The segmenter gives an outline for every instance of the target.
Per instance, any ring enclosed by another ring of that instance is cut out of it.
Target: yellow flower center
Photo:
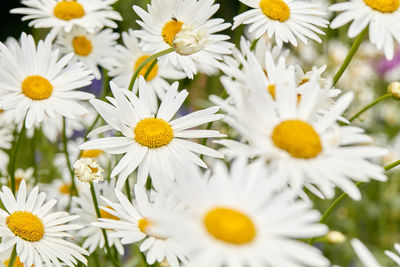
[[[84,158],[96,158],[105,152],[101,151],[103,150],[94,149],[92,150],[83,150],[81,153],[81,157]]]
[[[241,245],[249,243],[255,238],[256,234],[256,228],[252,220],[248,216],[243,213],[239,211],[228,208],[219,207],[213,209],[206,214],[204,218],[204,223],[207,231],[215,238],[222,241],[233,244],[237,245]]]
[[[15,261],[13,267],[24,267],[23,263],[20,261],[20,257],[18,256],[17,256]],[[8,266],[10,259],[9,259],[5,261],[4,260],[4,265],[7,266]]]
[[[51,83],[45,78],[41,76],[35,75],[31,76],[27,76],[22,83],[22,91],[24,95],[32,99],[33,100],[42,100],[46,99],[50,97],[53,91],[53,87]]]
[[[74,50],[75,54],[79,55],[80,56],[87,56],[91,53],[93,49],[92,42],[84,36],[78,36],[73,39],[72,43]]]
[[[292,156],[296,158],[308,159],[316,157],[322,150],[322,146],[320,138],[318,134],[311,125],[303,121],[299,120],[286,120],[281,123],[274,128],[272,135],[272,140],[275,146],[279,148],[288,152]]]
[[[162,119],[156,118],[147,118],[138,122],[134,130],[135,138],[136,142],[140,144],[149,148],[158,148],[166,145],[170,143],[174,136],[173,131],[169,123],[168,123]]]
[[[289,19],[290,17],[290,9],[286,3],[282,0],[261,0],[259,5],[264,15],[273,20],[277,20],[278,21],[283,22]]]
[[[71,186],[70,184],[65,184],[65,183],[63,184],[58,188],[60,193],[63,194],[69,195],[70,194],[70,190]]]
[[[175,20],[171,20],[165,24],[162,30],[162,36],[165,42],[170,45],[172,46],[172,44],[175,38],[176,34],[178,34],[181,30],[183,23],[183,22]]]
[[[103,218],[115,220],[120,220],[120,218],[111,214],[108,212],[102,209],[100,211],[102,219]],[[111,206],[107,206],[107,208],[112,209]]]
[[[400,6],[400,0],[364,0],[364,3],[373,9],[383,13],[390,13],[394,12],[398,10]]]
[[[268,85],[267,89],[273,99],[276,100],[275,91],[276,88],[274,84],[269,84],[271,85]]]
[[[147,234],[147,228],[151,225],[151,221],[145,218],[143,218],[138,221],[138,227],[140,230],[142,232],[146,234]]]
[[[309,82],[309,79],[308,78],[304,78],[299,82],[298,86],[300,86]]]
[[[155,64],[155,65],[150,72],[146,80],[146,81],[150,81],[154,79],[156,76],[158,72],[158,64]],[[136,60],[134,67],[134,71],[136,71],[141,64],[150,56],[146,55],[143,55]],[[150,63],[148,63],[143,67],[139,73],[139,76],[143,76],[144,77],[148,70],[151,65],[151,61]]]
[[[6,224],[11,231],[17,236],[24,240],[31,242],[36,242],[42,239],[44,235],[44,226],[40,218],[30,212],[26,211],[16,211],[10,215],[6,220]]]
[[[75,1],[67,1],[63,0],[65,1],[58,2],[56,6],[54,7],[53,12],[54,16],[62,20],[68,21],[74,19],[80,18],[84,16],[85,15],[85,11],[82,5],[79,3]]]

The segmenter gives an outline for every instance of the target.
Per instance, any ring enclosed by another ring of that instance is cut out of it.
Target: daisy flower
[[[65,212],[58,212],[50,213],[51,208],[56,204],[56,200],[51,200],[43,204],[47,194],[39,192],[38,186],[31,190],[28,196],[25,181],[22,181],[16,199],[8,187],[3,186],[0,194],[0,198],[6,210],[0,209],[0,229],[2,240],[0,248],[0,253],[16,245],[16,252],[24,266],[31,266],[33,263],[36,267],[45,266],[60,266],[63,264],[70,266],[75,266],[78,260],[85,264],[88,262],[83,255],[88,255],[87,251],[72,243],[62,238],[67,237],[73,237],[65,231],[80,229],[82,226],[71,224],[65,224],[78,218],[78,216],[72,216]]]
[[[352,38],[360,34],[365,28],[369,26],[369,38],[371,42],[376,45],[377,49],[383,50],[388,59],[392,59],[394,55],[394,39],[398,43],[400,43],[400,2],[396,0],[351,0],[332,5],[329,10],[336,12],[342,12],[340,15],[336,16],[329,26],[333,29],[338,28],[352,21],[353,21],[349,28],[348,35],[351,39]]]
[[[74,53],[76,59],[82,61],[85,67],[91,70],[94,74],[96,79],[101,79],[101,75],[98,66],[105,67],[107,66],[103,59],[113,54],[119,34],[114,32],[110,29],[107,29],[89,34],[84,28],[74,27],[70,32],[66,33],[64,32],[58,35],[55,46],[59,48],[61,53],[65,54]]]
[[[135,71],[143,61],[147,59],[150,55],[142,50],[138,45],[138,41],[134,35],[133,30],[129,30],[129,32],[122,33],[123,45],[119,45],[115,47],[116,53],[109,60],[107,68],[109,69],[109,75],[114,78],[112,81],[122,88],[128,88],[133,75]],[[157,97],[162,100],[170,86],[166,79],[178,80],[187,77],[184,73],[168,66],[159,67],[159,63],[156,63],[146,80],[148,85],[151,108],[151,112],[156,112],[158,104]],[[144,77],[150,67],[150,63],[141,70],[140,75]],[[138,87],[138,83],[134,83],[133,92],[137,94]]]
[[[94,96],[88,93],[77,91],[76,89],[90,84],[93,78],[90,71],[86,70],[80,62],[69,64],[74,55],[70,54],[59,59],[59,54],[58,50],[53,50],[52,45],[52,37],[50,34],[44,41],[40,40],[36,48],[35,42],[32,36],[24,33],[21,36],[20,44],[13,45],[10,49],[0,42],[0,59],[7,67],[0,70],[0,89],[6,92],[1,98],[0,105],[4,110],[14,110],[17,122],[25,121],[26,126],[29,130],[35,123],[40,123],[46,115],[54,119],[57,114],[70,118],[75,118],[88,112],[78,101],[90,99]]]
[[[24,182],[29,185],[35,184],[34,183],[35,178],[33,177],[34,171],[34,170],[32,167],[27,169],[26,170],[19,168],[16,170],[15,171],[14,178],[15,176],[15,188],[18,192],[21,183],[22,181],[26,181]],[[3,185],[8,185],[10,188],[11,186],[10,182],[10,177],[2,177],[0,180],[0,182],[1,180]]]
[[[29,23],[29,27],[33,26],[36,28],[52,28],[57,32],[64,31],[69,33],[74,26],[79,26],[91,32],[98,30],[104,27],[116,28],[118,25],[112,20],[122,20],[122,18],[118,12],[114,11],[111,5],[118,0],[34,0],[22,0],[21,2],[25,7],[12,9],[10,12],[16,14],[21,14],[25,15],[21,20],[33,20]]]
[[[252,24],[248,29],[249,33],[255,32],[255,38],[259,38],[266,32],[269,38],[275,37],[276,42],[279,47],[284,43],[290,43],[297,47],[297,38],[307,44],[307,39],[311,39],[321,43],[321,38],[317,35],[325,33],[317,27],[326,28],[329,22],[321,17],[325,15],[320,6],[315,4],[304,1],[286,0],[239,0],[244,4],[252,8],[251,9],[235,17],[234,20],[233,29],[242,24]]]
[[[171,181],[163,177],[174,179],[176,168],[182,168],[193,163],[206,168],[206,164],[194,153],[215,157],[223,157],[220,153],[210,148],[184,139],[191,138],[210,138],[223,136],[218,131],[208,130],[188,130],[194,127],[213,121],[220,120],[223,116],[216,113],[220,107],[212,107],[189,114],[173,120],[174,115],[182,105],[188,95],[186,90],[178,91],[178,82],[174,83],[168,90],[156,114],[152,113],[149,108],[148,86],[142,75],[139,79],[139,97],[130,91],[121,89],[111,82],[111,88],[114,98],[109,98],[110,104],[96,99],[90,101],[108,125],[99,128],[95,133],[99,133],[109,130],[115,130],[121,133],[122,137],[108,137],[97,139],[87,142],[80,146],[81,149],[99,149],[112,154],[125,154],[111,173],[111,177],[119,176],[117,187],[121,188],[128,176],[138,168],[138,183],[143,187],[149,174],[151,175],[153,184],[157,189],[163,184]],[[163,172],[166,176],[159,176],[155,174]]]
[[[173,195],[166,195],[162,193],[153,193],[154,200],[150,201],[145,191],[142,187],[135,185],[135,194],[137,205],[135,206],[119,191],[115,189],[115,194],[118,200],[117,204],[105,198],[102,199],[107,203],[108,207],[102,207],[103,211],[109,213],[111,217],[116,217],[118,220],[107,218],[100,218],[98,223],[94,224],[111,231],[110,236],[114,238],[120,238],[123,245],[141,242],[139,250],[146,253],[146,262],[152,266],[156,261],[160,263],[166,260],[171,267],[180,267],[179,261],[186,261],[185,254],[186,250],[184,246],[170,237],[159,233],[158,226],[154,219],[164,212],[172,213],[182,208],[177,202]]]
[[[302,93],[299,98],[297,81],[292,67],[285,69],[280,61],[275,69],[280,70],[275,76],[271,71],[275,68],[268,68],[268,74],[274,77],[273,96],[262,80],[264,75],[263,71],[259,70],[259,76],[249,76],[248,86],[253,89],[251,94],[231,88],[231,96],[235,105],[225,108],[229,115],[226,121],[240,134],[245,144],[230,140],[217,141],[227,147],[222,152],[230,156],[245,155],[249,157],[261,157],[267,159],[271,164],[272,170],[278,173],[281,183],[289,185],[300,194],[304,194],[301,189],[304,185],[317,196],[333,198],[335,185],[339,187],[355,199],[361,199],[360,191],[350,180],[367,182],[371,179],[386,181],[383,168],[370,161],[386,155],[386,150],[366,145],[371,142],[371,138],[364,134],[363,130],[354,126],[339,126],[336,120],[342,120],[342,114],[352,101],[353,93],[348,93],[336,101],[330,99],[326,89],[321,89],[319,81],[319,75],[316,70],[309,81],[302,86]]]
[[[269,174],[262,161],[256,161],[248,165],[245,159],[241,158],[233,161],[230,172],[224,162],[217,162],[212,169],[212,173],[201,174],[198,169],[185,168],[177,176],[177,196],[185,207],[185,213],[166,214],[158,219],[164,223],[164,231],[172,236],[190,248],[189,261],[186,266],[196,267],[205,266],[210,267],[233,266],[241,267],[248,266],[268,266],[272,267],[291,266],[328,266],[329,263],[318,249],[296,240],[324,235],[327,231],[327,227],[318,223],[320,216],[319,212],[312,209],[312,204],[299,200],[294,192],[277,190],[276,180],[264,178]]]
[[[92,223],[97,221],[97,216],[91,195],[89,190],[87,187],[80,195],[79,197],[73,197],[73,204],[72,213],[80,216],[78,223],[84,227],[76,233],[77,235],[82,237],[85,239],[82,245],[83,248],[88,249],[89,253],[93,253],[97,248],[104,248],[105,244],[105,241],[100,227],[93,225]],[[115,189],[115,182],[105,182],[101,183],[97,183],[95,187],[97,196],[102,196],[111,201],[117,201],[114,191]],[[114,238],[109,235],[115,231],[106,228],[107,237],[111,247],[115,246],[120,255],[124,255],[124,249],[118,238]],[[101,217],[113,220],[119,220],[119,218],[101,209]],[[98,199],[100,205],[110,208],[102,198]]]
[[[222,55],[230,54],[234,44],[225,41],[229,36],[216,33],[229,27],[230,23],[223,23],[223,19],[209,19],[219,9],[219,4],[214,4],[214,0],[153,0],[148,7],[148,12],[137,6],[132,7],[142,20],[137,23],[144,28],[135,32],[136,36],[141,39],[140,45],[145,52],[152,54],[171,48],[175,43],[179,46],[184,46],[185,42],[197,41],[201,42],[197,52],[187,55],[182,53],[173,52],[161,58],[161,69],[166,66],[174,66],[185,71],[186,75],[192,79],[194,74],[198,72],[198,65],[217,66],[218,60],[222,60]]]

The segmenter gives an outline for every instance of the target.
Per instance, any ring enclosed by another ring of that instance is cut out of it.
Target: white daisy
[[[97,216],[91,195],[88,187],[87,190],[83,190],[79,197],[73,197],[73,205],[72,213],[79,215],[80,217],[78,221],[84,228],[78,231],[77,235],[85,238],[82,247],[86,249],[92,254],[97,248],[104,248],[105,242],[102,232],[100,227],[92,225],[92,223],[97,221]],[[97,196],[102,196],[112,201],[117,201],[114,191],[115,189],[115,182],[96,183],[96,192]],[[111,247],[115,246],[120,255],[124,255],[124,249],[118,238],[113,238],[110,234],[114,232],[110,229],[106,229],[107,237]],[[119,220],[119,218],[101,209],[101,217],[113,220]],[[111,209],[102,198],[98,198],[99,205],[106,206]]]
[[[117,85],[123,88],[128,88],[133,75],[135,71],[143,61],[147,59],[150,55],[144,52],[138,45],[138,41],[134,35],[133,30],[129,30],[129,32],[122,33],[123,46],[119,45],[115,48],[116,54],[111,58],[109,58],[109,63],[107,67],[110,70],[108,74],[112,77],[116,77],[113,80]],[[158,62],[151,71],[146,80],[148,85],[151,108],[151,112],[156,112],[158,104],[157,97],[162,100],[170,86],[166,79],[178,80],[187,77],[184,73],[168,66],[161,67],[160,68]],[[141,70],[140,75],[145,76],[151,64],[149,64]],[[135,94],[138,89],[138,83],[135,83],[133,90]]]
[[[16,8],[11,10],[11,13],[21,14],[25,15],[21,20],[32,20],[28,25],[37,28],[52,28],[58,32],[63,30],[67,32],[70,32],[73,26],[79,26],[86,29],[91,32],[98,30],[104,27],[117,28],[117,24],[112,20],[122,20],[122,18],[118,12],[114,11],[111,5],[118,0],[33,0],[22,0],[21,3],[27,7]]]
[[[230,140],[218,141],[227,147],[223,152],[231,156],[244,155],[251,157],[262,157],[271,162],[272,169],[279,174],[279,180],[284,184],[288,184],[294,189],[302,193],[301,187],[305,186],[311,191],[321,197],[325,196],[329,198],[334,197],[334,187],[338,186],[355,199],[360,199],[361,195],[358,189],[350,180],[366,182],[372,179],[386,181],[383,168],[370,161],[386,155],[386,150],[365,145],[372,141],[361,128],[350,126],[340,127],[337,122],[352,101],[353,95],[349,93],[340,98],[336,103],[330,100],[327,89],[321,89],[319,82],[319,74],[315,70],[310,80],[301,87],[303,92],[299,98],[297,81],[292,66],[286,69],[280,61],[276,67],[268,68],[268,74],[276,78],[273,84],[274,96],[267,88],[263,81],[264,73],[260,69],[258,76],[250,76],[247,84],[252,90],[251,94],[244,92],[238,88],[226,88],[231,90],[230,96],[234,99],[235,106],[222,107],[231,115],[226,120],[241,136],[245,144]],[[273,75],[271,70],[281,70]],[[329,99],[332,104],[326,105]]]
[[[180,266],[179,261],[186,261],[185,254],[186,250],[183,244],[179,243],[172,238],[168,236],[160,234],[157,228],[159,227],[155,221],[159,214],[164,212],[173,213],[182,208],[176,202],[174,195],[167,195],[160,193],[155,193],[154,200],[150,202],[145,190],[141,187],[135,184],[135,195],[137,203],[137,207],[133,206],[125,196],[119,190],[114,191],[119,203],[114,203],[104,197],[103,200],[107,203],[108,207],[102,207],[103,211],[107,212],[113,216],[118,217],[118,221],[111,219],[99,219],[100,222],[95,224],[103,228],[111,230],[110,236],[114,238],[120,238],[122,244],[129,244],[141,242],[140,251],[146,252],[146,260],[148,264],[154,264],[156,261],[160,263],[165,260],[169,263],[171,267],[176,267]]]
[[[190,32],[187,35],[191,32],[195,33],[202,32],[203,48],[197,52],[186,56],[173,52],[161,58],[160,64],[162,68],[166,66],[175,66],[184,71],[191,80],[198,71],[198,65],[213,67],[217,65],[218,60],[222,60],[222,55],[230,54],[233,45],[225,41],[230,38],[228,35],[215,34],[229,27],[230,23],[223,23],[223,19],[209,19],[219,9],[219,4],[214,4],[214,0],[153,0],[148,7],[148,12],[137,6],[132,7],[142,20],[137,23],[144,28],[134,32],[141,40],[140,44],[145,52],[152,54],[171,48],[176,37],[182,31]]]
[[[248,5],[251,9],[235,17],[234,18],[233,29],[242,24],[251,24],[248,30],[250,32],[255,32],[255,38],[259,38],[266,32],[271,39],[275,34],[275,39],[278,46],[282,46],[283,42],[292,44],[297,47],[297,38],[307,44],[307,39],[312,39],[318,42],[322,42],[318,34],[325,34],[318,27],[326,28],[329,22],[322,18],[325,14],[320,6],[315,4],[304,1],[286,0],[240,0],[243,4]]]
[[[315,248],[297,240],[298,239],[320,236],[327,232],[327,227],[318,223],[320,216],[319,212],[312,210],[312,204],[297,199],[295,192],[277,190],[277,185],[274,179],[264,179],[269,174],[261,161],[257,161],[249,165],[243,158],[233,161],[230,172],[224,162],[217,162],[214,166],[212,174],[202,174],[197,170],[186,168],[177,174],[177,193],[186,208],[182,214],[166,214],[158,219],[165,222],[165,232],[171,235],[191,249],[187,266],[195,267],[200,266],[214,267],[229,266],[268,266],[272,267],[293,266],[328,266],[329,262],[323,257],[321,251]]]
[[[96,79],[101,79],[101,75],[98,66],[107,67],[107,65],[104,60],[107,57],[113,54],[119,34],[114,32],[110,29],[107,29],[93,33],[89,33],[83,28],[74,27],[68,34],[64,32],[57,36],[56,47],[60,48],[60,52],[64,54],[74,53],[75,57],[84,63],[84,66],[91,70],[94,74]]]
[[[344,12],[339,15],[331,22],[330,27],[334,29],[342,26],[352,21],[348,34],[350,38],[352,38],[360,34],[365,28],[369,26],[369,39],[379,50],[383,50],[388,59],[392,59],[394,55],[394,39],[398,43],[400,43],[400,2],[396,0],[351,0],[332,5],[329,10],[336,12]]]
[[[128,176],[138,168],[138,183],[143,187],[150,172],[153,184],[157,188],[171,180],[155,178],[155,174],[159,172],[166,173],[165,177],[173,179],[176,168],[183,168],[188,164],[194,163],[206,168],[206,164],[194,153],[215,157],[223,157],[220,153],[205,146],[184,139],[189,138],[210,138],[223,136],[218,131],[206,130],[188,130],[194,127],[213,121],[220,120],[223,116],[216,113],[220,107],[212,107],[192,113],[177,119],[172,119],[188,95],[187,91],[183,90],[178,93],[178,83],[176,82],[169,88],[156,114],[151,113],[149,106],[148,87],[142,75],[139,79],[139,97],[127,90],[121,90],[114,83],[110,83],[114,98],[108,98],[112,105],[97,99],[90,101],[108,125],[98,128],[97,133],[109,130],[115,130],[121,133],[122,137],[106,137],[87,142],[80,146],[81,149],[99,149],[112,154],[125,154],[111,173],[111,177],[119,176],[117,187],[121,188]]]
[[[43,41],[40,40],[36,48],[35,42],[32,36],[22,33],[19,45],[14,45],[11,49],[7,48],[4,44],[0,43],[0,60],[8,67],[0,69],[0,89],[6,92],[2,97],[0,101],[0,106],[5,110],[13,109],[18,122],[25,120],[26,127],[29,129],[36,123],[40,123],[46,115],[54,119],[57,114],[71,118],[85,114],[88,111],[77,101],[93,98],[92,94],[74,90],[90,84],[93,77],[88,70],[85,70],[80,62],[68,65],[74,55],[70,54],[59,59],[59,54],[58,50],[53,50],[52,45],[52,36],[50,35]]]
[[[30,266],[33,264],[37,267],[44,266],[61,266],[61,264],[65,264],[69,266],[75,266],[78,260],[85,264],[88,262],[83,255],[88,255],[87,251],[72,243],[64,239],[64,237],[73,237],[65,231],[80,229],[82,226],[71,224],[64,224],[76,219],[79,216],[71,216],[66,212],[59,212],[49,213],[52,207],[56,204],[56,200],[51,200],[43,204],[46,197],[45,193],[39,193],[38,187],[33,188],[27,197],[27,194],[25,181],[22,182],[16,199],[8,187],[3,186],[0,198],[6,210],[0,209],[0,229],[2,240],[0,247],[0,252],[4,251],[16,245],[16,252],[24,266]]]
[[[30,167],[32,168],[28,168],[25,170],[20,168],[16,169],[14,173],[15,181],[15,187],[16,191],[18,191],[21,183],[22,181],[26,181],[24,182],[29,185],[35,184],[34,183],[35,178],[33,176],[34,172],[34,168]],[[11,184],[10,177],[2,177],[0,180],[2,183],[2,185],[5,185],[11,188]]]

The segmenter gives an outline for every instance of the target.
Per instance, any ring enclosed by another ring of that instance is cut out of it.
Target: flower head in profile
[[[174,66],[184,71],[191,80],[202,66],[208,66],[208,68],[214,68],[223,55],[230,54],[233,44],[225,41],[230,37],[217,33],[229,27],[230,23],[224,23],[223,19],[209,19],[219,9],[219,4],[214,4],[214,0],[199,1],[171,0],[154,0],[148,7],[148,12],[137,6],[133,7],[135,11],[142,20],[137,22],[144,28],[135,32],[136,36],[141,39],[140,45],[145,52],[152,54],[174,47],[176,51],[161,58],[162,62],[162,66]],[[158,12],[162,10],[162,17]]]
[[[50,213],[51,208],[56,204],[56,200],[51,200],[45,203],[46,193],[39,193],[39,187],[33,188],[27,196],[26,181],[22,181],[16,199],[8,187],[3,186],[0,195],[0,199],[6,209],[0,209],[0,230],[2,238],[0,249],[0,253],[9,249],[16,245],[16,251],[20,261],[26,266],[31,266],[33,263],[35,267],[48,266],[59,266],[63,264],[70,266],[76,265],[78,260],[86,265],[87,261],[83,255],[88,255],[87,251],[69,241],[65,240],[64,237],[72,238],[68,231],[79,229],[83,226],[68,223],[78,218],[78,216],[72,216],[65,212],[56,212]]]
[[[121,188],[129,175],[138,168],[138,184],[144,187],[149,173],[154,186],[158,188],[174,179],[176,170],[193,163],[205,168],[208,166],[195,154],[201,154],[213,157],[223,157],[220,153],[215,150],[185,139],[223,137],[218,131],[210,130],[196,130],[191,128],[223,118],[222,114],[215,114],[220,108],[215,106],[188,114],[182,117],[174,119],[175,115],[183,104],[188,95],[187,90],[177,91],[178,83],[176,82],[170,86],[156,114],[152,113],[149,105],[148,86],[143,77],[139,78],[139,97],[130,91],[118,88],[114,83],[110,83],[114,98],[109,98],[110,104],[96,99],[91,102],[95,108],[108,124],[94,131],[95,134],[110,130],[117,130],[123,136],[115,137],[108,137],[91,140],[81,145],[80,149],[99,149],[112,154],[125,154],[112,171],[111,177],[119,176],[117,187]]]
[[[104,27],[116,28],[117,24],[113,20],[122,20],[122,18],[118,12],[114,11],[111,5],[118,0],[22,0],[21,3],[26,7],[16,8],[11,10],[10,13],[21,14],[25,15],[22,20],[32,20],[28,25],[37,28],[51,28],[57,32],[63,31],[70,32],[74,25],[84,28],[90,32],[94,32],[103,28]]]
[[[371,43],[375,44],[378,49],[383,51],[388,59],[392,59],[395,51],[394,42],[400,43],[400,2],[397,0],[351,0],[332,5],[329,10],[336,12],[343,12],[335,17],[333,21],[331,22],[330,27],[334,29],[341,27],[349,22],[353,21],[349,27],[348,36],[352,38],[360,34],[365,29],[368,27],[369,37]]]
[[[256,161],[250,164],[241,157],[233,162],[229,171],[224,162],[217,162],[212,168],[212,173],[207,172],[203,174],[197,169],[186,168],[177,174],[177,187],[175,191],[179,200],[185,208],[181,213],[160,214],[158,218],[164,232],[187,246],[189,250],[189,260],[186,266],[204,266],[211,267],[234,266],[240,267],[251,266],[269,266],[273,267],[292,266],[328,266],[329,263],[316,248],[295,240],[320,236],[327,232],[327,227],[318,223],[320,216],[319,212],[312,210],[311,204],[298,199],[295,192],[284,190],[277,190],[278,186],[273,178],[265,179],[269,174],[262,161]]]
[[[52,48],[52,36],[48,35],[44,41],[40,40],[37,46],[32,36],[24,33],[21,36],[20,43],[13,43],[8,47],[0,42],[0,61],[3,67],[0,73],[0,90],[3,94],[0,100],[0,106],[5,110],[13,110],[15,114],[17,124],[25,119],[25,124],[28,129],[35,125],[40,124],[45,117],[55,118],[57,114],[70,118],[75,118],[87,113],[87,109],[79,102],[83,100],[88,100],[94,95],[76,90],[77,89],[89,85],[93,77],[90,71],[85,69],[80,62],[71,62],[73,55],[69,54],[63,57],[59,58],[59,51]]]

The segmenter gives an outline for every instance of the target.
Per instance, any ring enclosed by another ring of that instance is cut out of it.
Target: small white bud
[[[184,24],[181,29],[176,35],[172,44],[172,45],[176,52],[180,54],[185,56],[193,54],[203,49],[207,42],[207,34],[204,30],[200,29],[201,30],[195,30],[190,26]]]
[[[329,242],[332,243],[341,243],[345,241],[346,239],[346,238],[341,232],[335,231],[330,231],[326,236]]]
[[[399,99],[400,99],[400,82],[392,82],[388,87],[388,91],[394,98]]]
[[[91,158],[80,158],[82,159],[77,160],[73,166],[75,170],[74,171],[78,179],[82,182],[103,181],[103,177],[102,174],[104,171],[96,161]]]

